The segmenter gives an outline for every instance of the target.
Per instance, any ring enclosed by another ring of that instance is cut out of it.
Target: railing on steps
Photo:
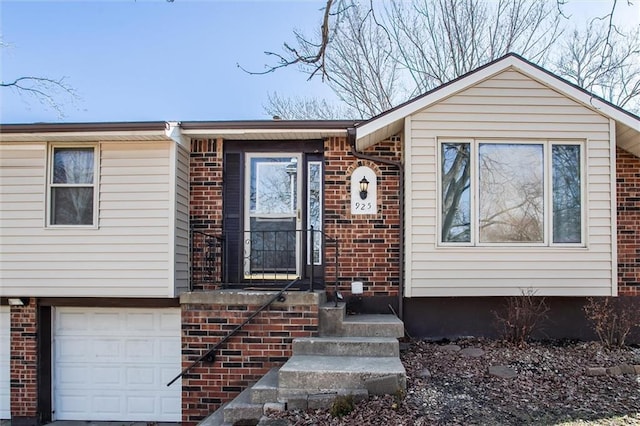
[[[191,258],[190,265],[190,282],[192,287],[194,282],[205,282],[217,284],[222,284],[224,277],[224,252],[226,249],[225,238],[221,235],[210,234],[191,228],[190,253]]]
[[[215,362],[216,355],[219,350],[247,324],[254,319],[257,315],[263,311],[276,301],[280,301],[283,302],[285,300],[284,293],[299,281],[297,278],[289,283],[271,298],[231,331],[211,348],[185,368],[166,385],[169,386],[189,372],[192,369],[200,362],[204,361],[212,363]]]
[[[322,279],[324,283],[330,282],[325,274],[327,262],[327,253],[333,248],[333,277],[336,295],[339,275],[338,269],[339,245],[338,239],[328,236],[322,230],[310,229],[286,230],[271,229],[267,230],[244,231],[238,236],[211,233],[191,228],[190,249],[190,284],[193,291],[194,285],[209,284],[218,285],[223,288],[239,286],[244,287],[252,285],[271,285],[279,287],[284,283],[297,278],[302,283],[308,281],[311,291],[316,281],[318,272],[323,270]],[[240,265],[235,255],[230,257],[230,246],[237,247],[233,250],[242,252]],[[307,269],[306,274],[300,271],[300,263]],[[234,261],[235,265],[228,265],[229,261]]]

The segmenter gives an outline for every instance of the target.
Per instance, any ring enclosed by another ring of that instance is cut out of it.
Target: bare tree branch
[[[262,75],[271,73],[281,68],[288,67],[294,65],[307,65],[312,67],[308,80],[312,79],[315,75],[320,74],[323,80],[327,77],[325,62],[326,62],[326,50],[330,42],[332,27],[334,32],[338,28],[337,21],[332,26],[330,21],[332,17],[339,17],[344,10],[339,10],[335,13],[331,9],[343,1],[341,0],[326,0],[326,4],[324,8],[323,17],[320,27],[320,40],[317,42],[311,42],[305,36],[298,32],[294,32],[295,37],[297,42],[300,47],[296,48],[287,43],[283,43],[284,55],[266,50],[265,55],[276,58],[276,65],[266,67],[266,70],[258,72],[247,70],[239,64],[236,65],[244,71],[253,75]]]
[[[637,109],[639,64],[637,35],[624,34],[615,24],[614,18],[622,2],[614,0],[607,14],[590,19],[587,29],[574,33],[563,8],[572,0],[498,0],[491,2],[480,0],[391,0],[385,3],[375,3],[371,0],[363,4],[350,0],[327,0],[324,9],[320,38],[315,41],[305,38],[300,32],[295,32],[296,46],[285,44],[285,53],[266,52],[277,59],[277,64],[258,74],[268,73],[287,66],[296,65],[311,78],[320,74],[342,101],[364,118],[376,115],[400,103],[454,79],[492,60],[511,52],[515,52],[612,102],[630,109]],[[569,38],[559,37],[566,32],[570,34]]]
[[[0,82],[0,87],[14,90],[20,95],[25,95],[34,99],[46,107],[54,110],[58,113],[59,117],[64,117],[64,112],[59,99],[59,95],[75,100],[79,99],[79,97],[73,88],[65,82],[66,78],[54,79],[44,77],[28,76],[22,76],[12,81],[6,82]]]

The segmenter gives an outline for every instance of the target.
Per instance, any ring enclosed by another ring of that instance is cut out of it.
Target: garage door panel
[[[152,415],[157,409],[156,404],[158,401],[154,398],[150,397],[138,396],[128,398],[127,403],[130,412],[139,415],[148,416]]]
[[[181,421],[181,387],[179,382],[167,388],[166,383],[181,369],[180,336],[180,309],[88,308],[57,308],[56,313],[55,334],[56,348],[54,372],[55,376],[54,402],[57,420],[134,421]],[[74,325],[65,330],[65,320],[80,318],[81,326]],[[71,380],[59,377],[68,375]],[[63,321],[57,322],[59,316]],[[77,399],[84,395],[85,399]]]
[[[157,353],[157,342],[154,341],[148,338],[142,339],[130,339],[125,341],[125,356],[130,359],[141,358],[147,358],[152,357],[154,353]]]
[[[136,314],[126,314],[126,322],[127,326],[134,326],[136,331],[139,333],[142,333],[146,331],[154,331],[156,326],[154,325],[156,316],[152,314],[148,313],[138,313]]]
[[[0,419],[10,419],[10,391],[9,387],[10,381],[10,306],[0,306]]]
[[[140,388],[148,387],[158,385],[159,378],[156,369],[151,367],[143,368],[135,366],[137,367],[130,367],[126,368],[125,381],[129,388],[135,387],[139,389]]]

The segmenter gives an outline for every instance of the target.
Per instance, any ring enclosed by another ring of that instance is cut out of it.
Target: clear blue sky
[[[275,91],[283,95],[306,95],[332,98],[331,91],[319,81],[306,82],[306,76],[292,68],[263,76],[248,75],[237,67],[238,63],[250,70],[260,70],[271,60],[264,55],[265,50],[280,51],[283,41],[291,41],[293,28],[306,29],[310,35],[317,29],[324,1],[202,1],[176,0],[173,4],[160,0],[77,1],[4,1],[0,3],[2,41],[10,45],[1,49],[1,69],[3,82],[25,74],[58,78],[66,76],[68,84],[76,90],[81,99],[73,103],[61,96],[65,117],[60,119],[56,111],[43,108],[37,101],[2,89],[0,123],[47,122],[254,119],[267,118],[263,108],[268,94]]]
[[[59,96],[66,117],[60,118],[55,110],[43,108],[38,102],[4,89],[0,93],[0,123],[118,121],[268,119],[263,109],[268,93],[278,92],[281,96],[309,96],[336,100],[330,90],[317,79],[308,83],[305,75],[292,68],[263,76],[250,76],[236,67],[237,62],[252,70],[260,70],[271,60],[262,53],[266,50],[280,51],[283,41],[293,41],[292,30],[299,29],[310,35],[318,30],[324,0],[296,0],[288,1],[258,0],[208,1],[176,0],[173,4],[162,0],[7,1],[0,0],[0,18],[2,41],[10,46],[0,49],[2,81],[9,81],[19,76],[32,75],[54,78],[67,77],[66,82],[75,89],[81,98],[75,102]],[[603,13],[611,3],[603,0],[570,0],[567,12],[578,19],[585,13]],[[624,7],[627,1],[620,1],[620,18],[631,24],[640,22],[640,0],[636,0],[633,8]]]

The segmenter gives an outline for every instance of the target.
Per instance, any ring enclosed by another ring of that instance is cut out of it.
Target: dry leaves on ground
[[[564,343],[535,343],[520,347],[489,340],[468,339],[452,343],[415,341],[406,344],[401,357],[407,371],[407,395],[372,397],[367,401],[357,404],[352,412],[340,418],[332,417],[328,410],[286,412],[272,415],[271,419],[279,418],[293,425],[506,425],[625,425],[640,424],[640,377],[635,374],[610,374],[597,376],[587,375],[587,367],[611,367],[640,365],[640,349],[632,348],[609,350],[594,342]],[[489,373],[491,367],[502,367],[494,375]]]

